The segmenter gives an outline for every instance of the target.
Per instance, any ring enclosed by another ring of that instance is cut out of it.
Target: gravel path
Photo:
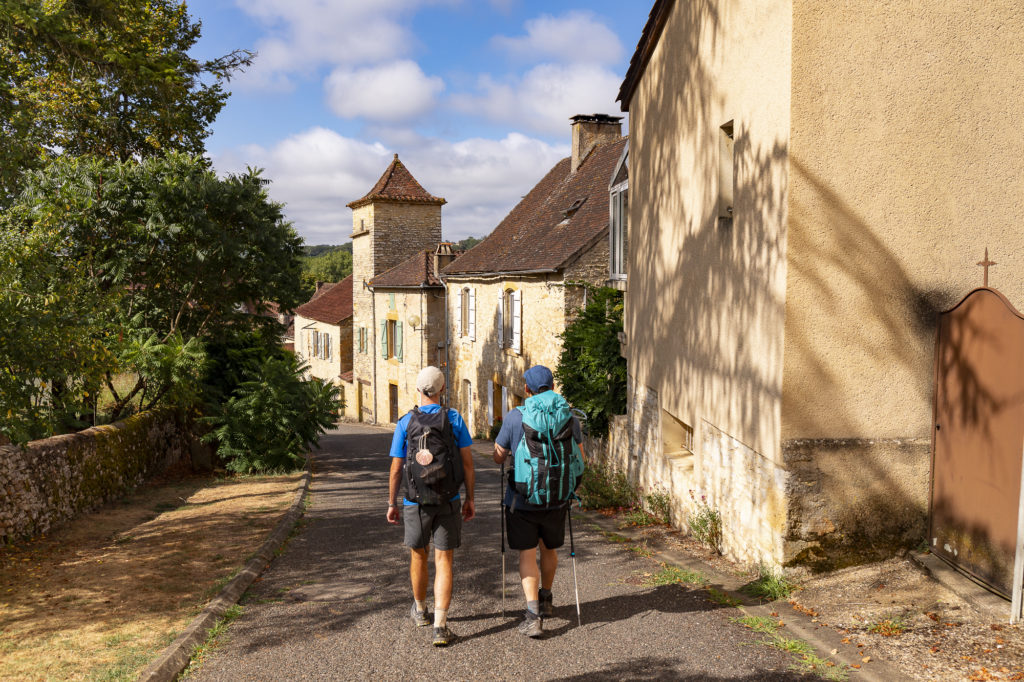
[[[482,452],[477,459],[477,517],[464,526],[463,547],[456,552],[454,596],[448,623],[459,639],[447,649],[430,646],[431,628],[415,628],[407,617],[411,601],[407,551],[401,545],[401,528],[385,522],[389,432],[375,427],[345,425],[321,439],[323,450],[316,454],[312,505],[301,530],[243,600],[245,612],[230,628],[226,640],[190,680],[372,679],[377,680],[460,679],[574,680],[579,679],[778,680],[802,679],[787,669],[793,659],[776,649],[752,644],[758,635],[730,621],[738,611],[714,605],[703,593],[675,586],[643,587],[635,573],[657,568],[588,528],[575,527],[583,627],[577,626],[567,541],[554,587],[555,617],[545,621],[546,638],[532,641],[514,631],[524,606],[512,554],[508,554],[507,617],[501,615],[498,470]]]

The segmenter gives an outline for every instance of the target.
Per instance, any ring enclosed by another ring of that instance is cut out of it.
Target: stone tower
[[[395,154],[394,159],[374,186],[364,197],[347,204],[353,211],[352,251],[353,261],[353,312],[354,378],[357,383],[357,397],[364,419],[373,421],[374,417],[371,413],[374,400],[371,391],[375,361],[380,355],[377,319],[382,319],[382,310],[374,316],[371,291],[364,286],[375,276],[405,261],[419,251],[434,250],[441,238],[441,207],[447,200],[431,195],[421,186]]]

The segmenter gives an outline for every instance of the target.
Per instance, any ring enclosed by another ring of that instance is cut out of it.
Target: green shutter
[[[388,345],[387,324],[387,320],[381,322],[381,351],[383,359],[388,359]]]
[[[399,320],[396,325],[395,353],[399,362],[403,362],[403,323]]]

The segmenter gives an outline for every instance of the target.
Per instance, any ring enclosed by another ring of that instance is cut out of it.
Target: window
[[[366,332],[365,328],[361,327],[357,329],[357,349],[359,353],[366,353]]]
[[[522,291],[514,289],[506,289],[502,294],[502,298],[499,307],[499,346],[505,348],[510,348],[517,353],[521,353],[522,321]]]
[[[330,334],[324,333],[317,330],[308,331],[307,342],[307,349],[308,357],[329,360],[333,357],[333,353]]]
[[[461,337],[468,337],[469,340],[475,340],[476,336],[476,320],[475,297],[475,288],[465,287],[460,290],[459,303],[459,309],[456,321],[457,331],[457,335]]]
[[[610,255],[609,270],[609,279],[622,281],[626,279],[628,259],[628,155],[629,149],[627,144],[612,176],[609,186],[609,251]]]
[[[403,362],[403,327],[402,322],[392,319],[381,321],[381,354],[384,359],[388,359],[395,358],[398,362]]]
[[[734,144],[733,121],[730,121],[720,127],[719,140],[719,181],[718,218],[733,218],[734,195],[733,195],[735,179],[734,174]]]

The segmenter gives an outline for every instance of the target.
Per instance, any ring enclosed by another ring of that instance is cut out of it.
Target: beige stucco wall
[[[876,5],[868,12],[855,5],[793,0],[793,83],[789,186],[789,267],[786,285],[786,338],[782,438],[930,438],[933,383],[934,313],[951,306],[982,281],[981,261],[986,245],[994,262],[990,281],[1019,308],[1024,308],[1024,171],[1024,139],[1018,126],[1024,115],[1024,5],[1014,0],[979,3],[922,3],[903,0]]]
[[[521,375],[529,367],[540,363],[555,371],[562,346],[558,335],[565,326],[565,288],[559,275],[499,279],[491,278],[449,277],[447,281],[450,327],[452,341],[449,352],[452,375],[451,403],[468,421],[472,435],[486,434],[490,425],[488,418],[488,380],[509,388],[509,403],[514,395],[525,398],[525,385]],[[501,294],[507,287],[522,290],[522,354],[498,346],[497,312]],[[476,340],[457,335],[453,315],[459,314],[459,291],[466,286],[476,289]],[[469,380],[473,396],[467,401],[464,380]],[[465,415],[466,407],[471,401],[473,414]]]
[[[373,296],[377,318],[372,330],[376,340],[375,356],[368,358],[372,365],[375,361],[375,372],[371,370],[369,378],[372,384],[375,378],[375,391],[377,423],[390,423],[389,385],[398,385],[398,417],[402,416],[417,404],[416,381],[417,375],[424,366],[431,365],[438,366],[443,360],[443,349],[439,352],[436,344],[444,340],[444,289],[431,289],[375,289]],[[396,358],[384,359],[380,346],[380,323],[388,318],[402,323],[403,351],[401,362]],[[415,328],[408,320],[414,315],[420,318],[420,324]]]
[[[660,395],[661,407],[694,428],[695,442],[700,442],[700,425],[706,421],[775,463],[780,462],[779,423],[782,371],[785,231],[787,212],[787,155],[790,117],[789,88],[791,5],[787,0],[741,4],[733,2],[676,3],[630,104],[630,175],[629,282],[625,321],[630,374]],[[717,200],[720,126],[734,120],[735,156],[735,213],[731,222],[717,219]]]
[[[340,384],[340,375],[350,369],[352,364],[351,347],[352,323],[350,319],[344,321],[342,325],[332,325],[296,315],[295,320],[295,355],[309,366],[308,375]],[[312,331],[330,335],[331,360],[311,356],[309,352]]]

